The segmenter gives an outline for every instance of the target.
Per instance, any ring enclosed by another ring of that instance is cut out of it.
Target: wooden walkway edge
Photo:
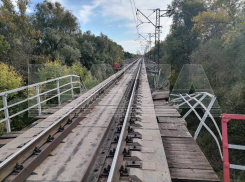
[[[164,97],[161,101],[158,96],[156,101],[154,101],[155,109],[159,126],[161,132],[162,140],[166,154],[167,159],[172,181],[175,182],[207,182],[209,181],[216,182],[220,181],[217,176],[210,164],[196,142],[192,137],[187,128],[186,121],[183,119],[176,113],[177,111],[174,107],[167,103]],[[156,97],[156,92],[153,96]]]

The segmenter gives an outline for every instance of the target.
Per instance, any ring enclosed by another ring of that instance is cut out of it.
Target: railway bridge
[[[11,118],[22,113],[9,114],[8,110],[12,105],[8,104],[6,95],[12,91],[2,94],[4,106],[1,110],[5,112],[5,118],[0,121],[6,123],[8,133],[0,137],[0,181],[106,181],[110,182],[123,181],[147,182],[192,181],[220,181],[203,153],[188,130],[185,119],[181,117],[174,104],[169,101],[169,90],[152,92],[148,82],[145,60],[141,57],[132,60],[119,71],[88,91],[80,80],[74,82],[75,75],[69,75],[70,80],[69,84],[71,88],[61,92],[60,78],[52,80],[57,82],[57,96],[59,101],[58,106],[43,110],[41,104],[40,95],[38,88],[42,83],[31,85],[37,92],[32,98],[37,98],[37,103],[33,107],[27,108],[24,112],[37,107],[38,115],[33,118],[34,123],[21,131],[11,131],[10,124]],[[189,103],[190,99],[202,97],[208,93],[196,93],[196,95],[180,95],[174,100]],[[66,92],[71,92],[73,98],[61,104],[60,95]],[[81,93],[76,95],[72,90],[79,89]],[[203,119],[200,125],[205,127],[205,119]],[[192,106],[190,112],[196,112]]]

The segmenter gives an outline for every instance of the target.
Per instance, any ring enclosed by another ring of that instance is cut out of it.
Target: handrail
[[[241,145],[229,144],[228,141],[228,133],[227,124],[230,120],[234,119],[239,120],[245,120],[245,115],[229,114],[223,114],[221,115],[222,123],[222,135],[220,132],[219,128],[212,115],[210,111],[216,99],[217,98],[213,95],[207,92],[197,92],[199,93],[195,93],[191,96],[191,93],[190,95],[186,94],[185,95],[181,94],[177,95],[178,94],[172,94],[170,95],[178,97],[176,98],[171,101],[178,102],[183,102],[179,104],[176,106],[180,106],[186,104],[190,107],[190,110],[182,117],[185,118],[193,111],[196,115],[200,121],[200,123],[195,133],[194,139],[196,140],[197,137],[203,125],[206,128],[216,141],[220,154],[221,158],[223,162],[223,170],[224,182],[230,182],[230,176],[229,169],[232,168],[232,169],[245,170],[245,165],[241,165],[231,164],[229,162],[229,155],[228,150],[231,149],[241,150],[245,150],[245,146]],[[223,149],[223,153],[221,152],[221,148],[217,138],[211,130],[205,123],[205,121],[208,115],[209,115],[215,126],[221,139],[223,145],[222,147]],[[196,105],[201,105],[205,112],[202,118],[200,116],[195,109]],[[205,105],[201,102],[206,96],[210,96],[211,100],[208,107],[204,106]],[[188,102],[192,100],[195,100],[196,102],[193,106]],[[202,96],[198,101],[197,97],[202,95]],[[196,96],[192,97],[194,94]],[[187,97],[189,97],[188,101]]]
[[[80,102],[70,110],[55,121],[49,126],[40,133],[27,143],[21,148],[19,150],[12,154],[8,157],[1,163],[0,164],[0,170],[2,170],[9,162],[27,149],[37,141],[43,136],[47,133],[54,127],[56,126],[63,120],[77,109],[82,105],[89,101],[92,98],[102,90],[103,90],[121,75],[133,64],[137,62],[139,60],[135,60],[134,62],[127,66],[122,70],[118,72],[112,77],[108,78],[109,80],[94,91],[93,91],[91,95],[90,95]],[[2,177],[0,174],[0,178],[3,177],[2,179],[4,179],[3,175]]]
[[[227,114],[222,114],[221,117],[222,129],[222,133],[223,139],[222,137],[223,149],[223,170],[224,182],[230,182],[230,174],[229,169],[232,168],[232,169],[245,170],[245,166],[232,164],[229,163],[229,152],[228,150],[230,149],[245,150],[245,146],[239,145],[229,144],[228,141],[228,130],[227,125],[229,121],[233,119],[238,120],[245,120],[245,115]]]
[[[81,82],[80,76],[74,75],[68,75],[60,77],[56,78],[26,86],[11,90],[3,92],[0,93],[0,96],[2,96],[3,103],[3,107],[1,109],[0,107],[0,111],[4,111],[5,117],[4,119],[0,120],[0,123],[5,122],[6,122],[6,125],[7,133],[11,132],[10,119],[31,109],[35,107],[38,107],[38,114],[41,115],[42,111],[42,109],[41,104],[50,100],[54,98],[58,97],[58,105],[61,105],[61,98],[60,100],[61,95],[71,90],[72,98],[74,97],[74,89],[79,88],[81,93],[87,89],[82,81],[82,85]],[[8,105],[8,101],[7,98],[8,94],[25,90],[30,88],[35,88],[36,90],[35,95],[10,105]],[[9,114],[9,108],[19,105],[35,98],[37,99],[37,104],[35,104],[14,114],[10,115]],[[51,82],[55,82],[56,80],[56,88],[47,91],[42,93],[40,93],[40,86]],[[41,102],[40,96],[47,94],[54,91],[57,91],[57,94],[53,96],[42,101]],[[60,80],[64,79],[65,78],[70,78],[68,83],[61,85],[60,84]],[[70,85],[70,88],[62,92],[60,92],[60,88]],[[78,81],[72,81],[72,77],[78,78]],[[79,84],[79,87],[73,87],[73,84]]]
[[[45,81],[41,82],[26,86],[11,90],[3,92],[0,93],[0,96],[4,95],[6,93],[8,94],[16,92],[27,89],[28,88],[35,87],[39,85],[41,85],[55,81],[58,79],[63,79],[71,76],[75,77],[80,78],[80,76],[74,75],[68,75],[60,77],[53,79],[52,79]]]

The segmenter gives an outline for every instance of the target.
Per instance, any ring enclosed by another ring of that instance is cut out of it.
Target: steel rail
[[[138,70],[135,79],[133,87],[127,109],[123,123],[122,129],[120,134],[118,142],[115,153],[113,159],[109,174],[107,181],[108,182],[112,182],[116,181],[114,179],[115,170],[117,169],[117,164],[118,160],[122,145],[121,145],[123,141],[123,137],[126,130],[126,128],[128,117],[133,100],[135,91],[136,90],[136,86],[138,81],[139,74],[141,69],[141,61],[140,61]]]
[[[0,181],[7,177],[8,176],[2,176],[1,172],[4,168],[9,163],[16,158],[22,153],[26,151],[30,146],[39,140],[39,138],[40,138],[48,133],[54,128],[61,122],[71,114],[82,105],[87,103],[91,98],[105,88],[113,81],[117,79],[119,77],[126,71],[134,64],[140,59],[137,59],[132,63],[128,65],[120,71],[119,72],[115,74],[115,76],[101,86],[96,90],[89,96],[79,103],[56,121],[47,128],[44,130],[34,138],[27,143],[20,149],[11,155],[5,160],[1,163],[0,164]],[[11,172],[13,171],[9,171],[9,175]]]

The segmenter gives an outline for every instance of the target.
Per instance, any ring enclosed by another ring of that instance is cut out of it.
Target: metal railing
[[[190,107],[190,109],[183,117],[184,119],[193,111],[196,115],[200,121],[200,123],[195,133],[194,137],[195,141],[203,125],[208,130],[211,135],[212,135],[216,142],[220,153],[221,159],[223,162],[223,170],[224,182],[230,182],[230,168],[235,169],[241,170],[245,170],[245,166],[244,165],[240,165],[230,164],[229,161],[229,149],[244,150],[245,150],[245,146],[241,145],[237,145],[231,144],[228,143],[228,130],[227,125],[229,121],[233,119],[238,120],[245,120],[245,115],[229,114],[222,114],[221,117],[222,131],[222,135],[220,131],[220,130],[215,121],[210,111],[215,102],[216,98],[215,96],[207,92],[197,92],[199,93],[189,94],[191,95],[185,94],[170,94],[173,96],[178,97],[174,99],[170,102],[182,102],[179,104],[177,104],[178,107],[183,105],[186,104]],[[221,151],[221,148],[217,138],[211,130],[205,123],[207,116],[209,116],[213,122],[217,130],[223,145],[222,146],[223,151]],[[195,109],[200,104],[205,111],[205,112],[202,118],[200,116]],[[204,106],[205,105],[201,102],[206,98],[204,97],[208,96],[212,99],[211,100],[209,104],[208,107]],[[189,102],[193,100],[197,102],[192,106]],[[201,98],[197,99],[197,98],[201,96]]]
[[[230,173],[229,169],[232,168],[232,169],[245,170],[245,166],[232,164],[229,163],[229,149],[244,150],[245,150],[245,146],[239,145],[229,144],[228,141],[228,130],[227,125],[229,121],[233,119],[238,120],[245,120],[245,115],[227,114],[223,114],[221,115],[222,123],[222,132],[223,140],[222,138],[223,148],[223,166],[224,182],[230,182]]]
[[[214,118],[210,112],[215,102],[216,98],[215,96],[207,92],[195,92],[197,93],[189,94],[170,94],[173,96],[178,97],[176,98],[171,100],[171,102],[181,102],[181,103],[176,105],[179,107],[185,104],[187,104],[190,109],[189,110],[182,118],[184,119],[192,112],[194,112],[200,122],[198,127],[194,135],[194,139],[196,140],[203,126],[207,129],[214,139],[218,147],[221,159],[223,158],[223,157],[220,144],[216,136],[213,132],[205,123],[206,120],[208,116],[211,118],[215,127],[218,132],[221,141],[222,139],[222,137],[221,132]],[[199,104],[205,112],[202,118],[195,109]],[[208,95],[211,99],[210,103],[209,104],[207,108],[202,102]],[[193,105],[191,105],[190,101],[194,101],[196,103]],[[197,98],[200,97],[199,99]]]
[[[28,142],[21,148],[12,154],[3,161],[0,163],[0,181],[4,179],[6,176],[6,174],[2,175],[1,171],[6,171],[6,165],[7,167],[12,165],[12,160],[17,159],[21,159],[23,162],[23,158],[18,158],[19,155],[27,151],[29,148],[30,147],[34,147],[35,143],[41,138],[43,137],[59,124],[59,123],[70,115],[80,107],[82,106],[86,107],[85,106],[96,97],[102,93],[106,89],[126,71],[135,63],[139,60],[135,60],[130,64],[124,67],[123,69],[107,79],[109,80],[106,82],[90,94],[90,95],[80,102],[70,110],[63,115],[55,121],[49,126],[31,140]],[[29,171],[25,172],[26,173],[31,172]],[[12,171],[11,169],[10,172]]]
[[[69,91],[71,91],[72,99],[74,96],[74,89],[80,89],[80,93],[87,90],[86,87],[83,82],[81,82],[80,76],[74,75],[69,75],[65,76],[56,78],[30,85],[0,93],[0,97],[2,97],[3,105],[3,106],[0,110],[0,111],[4,111],[4,119],[0,120],[0,123],[5,122],[6,122],[6,126],[7,132],[11,132],[10,120],[16,116],[17,116],[36,107],[38,108],[38,115],[42,115],[42,108],[41,104],[46,102],[52,99],[57,97],[58,99],[58,105],[62,104],[61,103],[61,95]],[[35,89],[35,95],[10,105],[8,105],[8,95],[12,93],[20,92],[21,91],[28,90],[30,89]],[[9,109],[13,107],[29,101],[36,98],[37,99],[37,103],[12,115],[9,114]],[[40,86],[52,82],[56,82],[56,88],[47,91],[42,93],[40,93]],[[49,93],[57,90],[57,94],[53,95],[53,96],[42,101],[41,100],[41,96],[42,96]],[[60,80],[65,79],[65,78],[69,78],[69,82],[65,84],[61,85],[60,84]],[[65,90],[66,91],[61,92],[61,88],[65,88],[63,87],[68,86],[70,85],[70,88]],[[79,80],[77,81],[73,81],[73,77],[77,79]],[[80,86],[74,87],[74,86],[73,84],[77,84]]]

